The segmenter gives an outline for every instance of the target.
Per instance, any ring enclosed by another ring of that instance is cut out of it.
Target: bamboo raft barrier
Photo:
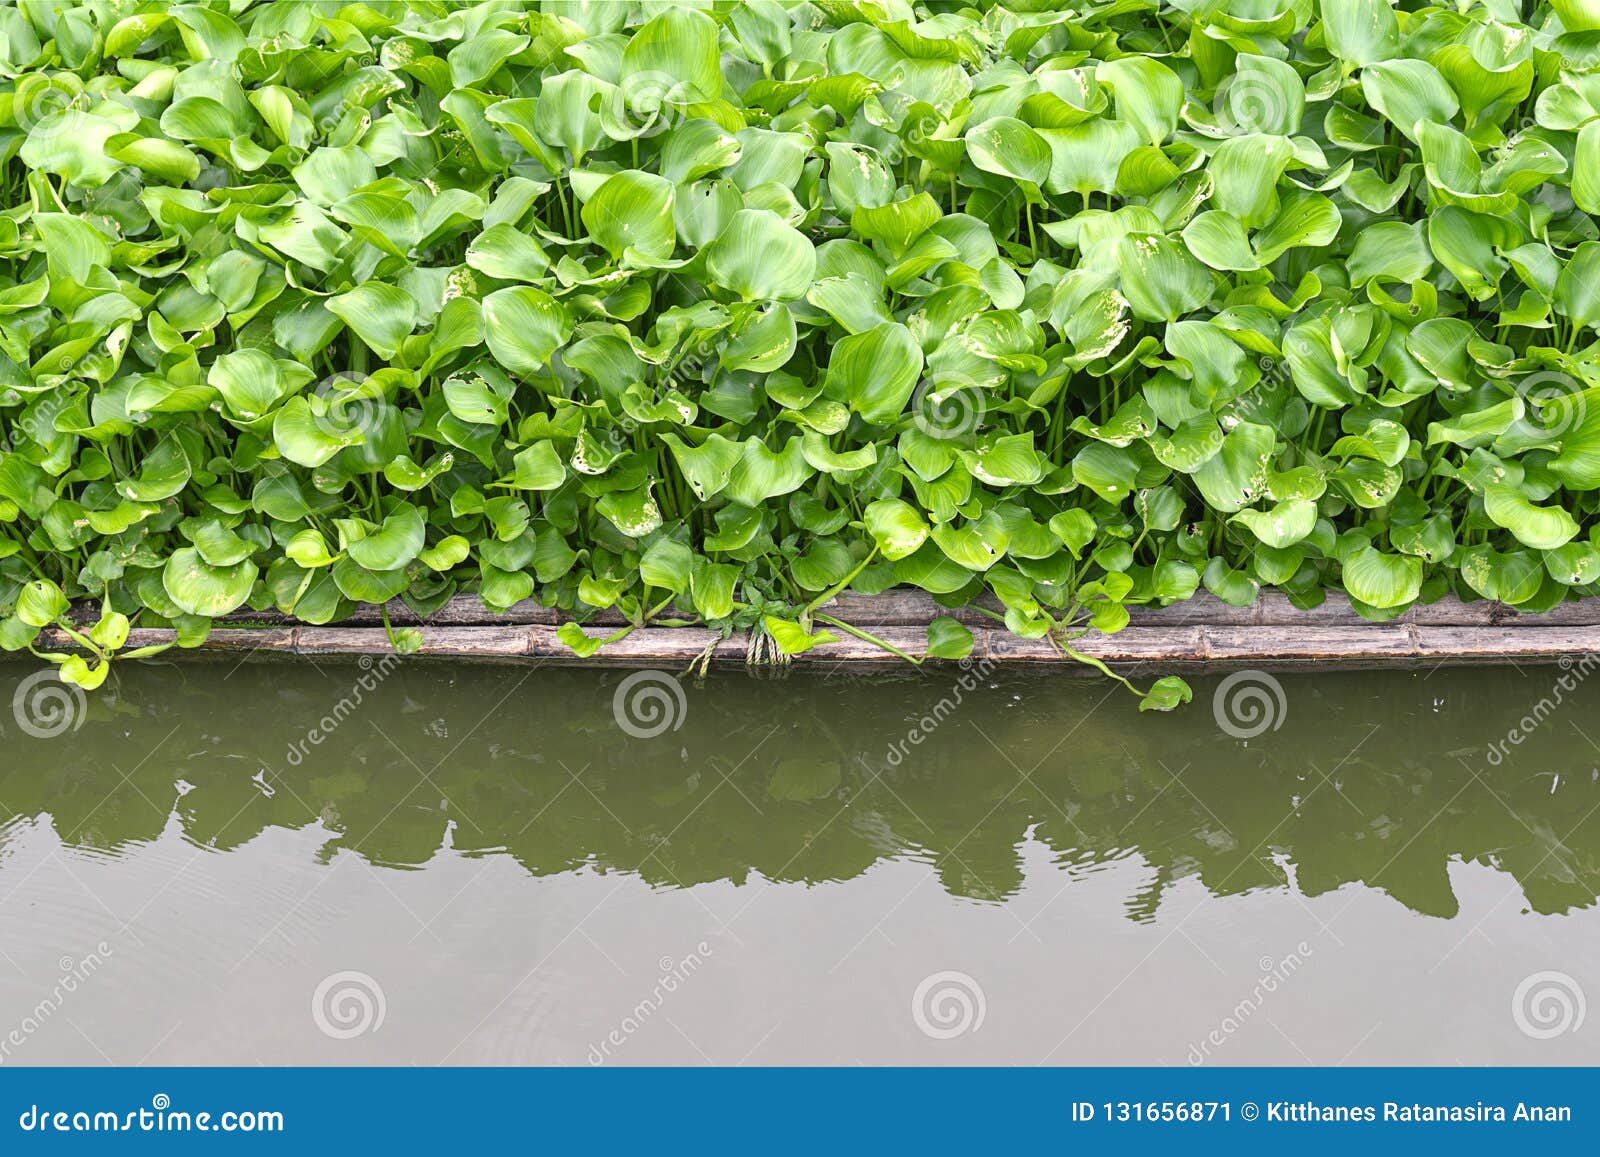
[[[1524,615],[1502,604],[1444,599],[1380,624],[1360,619],[1340,593],[1310,611],[1296,609],[1280,593],[1268,592],[1249,608],[1235,608],[1205,593],[1167,609],[1131,608],[1131,624],[1111,636],[1092,631],[1071,641],[1075,649],[1117,667],[1144,666],[1179,669],[1255,667],[1291,668],[1356,668],[1528,663],[1571,663],[1576,656],[1600,653],[1600,598],[1565,604],[1541,615]],[[423,620],[397,600],[387,608],[394,626],[417,626],[424,640],[417,656],[619,667],[682,666],[707,658],[717,664],[747,662],[751,640],[743,632],[726,637],[706,628],[651,626],[638,629],[587,659],[576,656],[556,637],[557,628],[571,616],[526,600],[500,615],[485,609],[475,596],[459,596]],[[935,617],[951,615],[973,630],[974,644],[969,662],[1087,671],[1047,639],[1022,639],[974,609],[948,610],[921,591],[899,590],[871,596],[844,593],[821,610],[920,658],[926,649],[926,626]],[[336,626],[302,626],[275,612],[240,612],[220,621],[201,648],[165,651],[165,655],[378,656],[392,653],[377,606],[366,606]],[[904,662],[872,643],[829,627],[839,639],[793,658],[808,667],[890,665]],[[584,623],[585,634],[604,638],[626,622],[616,613],[603,613]],[[170,642],[171,630],[134,629],[127,647]],[[70,648],[66,635],[50,630],[40,640],[47,647]]]

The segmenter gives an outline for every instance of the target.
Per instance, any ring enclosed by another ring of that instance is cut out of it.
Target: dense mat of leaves
[[[1013,631],[1063,642],[1084,625],[1117,630],[1133,604],[1181,601],[1202,587],[1239,606],[1274,586],[1308,606],[1339,586],[1373,619],[1450,592],[1543,610],[1600,582],[1593,514],[1600,498],[1600,2],[1391,4],[1378,0],[1017,0],[1005,5],[870,0],[484,3],[28,3],[0,9],[0,645],[17,650],[84,597],[107,609],[66,676],[93,684],[135,619],[198,642],[211,619],[250,604],[320,624],[398,596],[425,614],[465,590],[497,609],[531,596],[574,613],[619,606],[632,620],[756,627],[783,654],[828,641],[823,604],[835,591],[919,587],[954,605],[992,591]],[[933,653],[958,657],[971,637],[941,619]],[[1170,706],[1188,690],[1163,680],[1149,705]]]

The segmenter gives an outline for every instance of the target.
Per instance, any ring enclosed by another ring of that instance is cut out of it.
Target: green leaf
[[[1352,65],[1368,65],[1394,57],[1399,52],[1399,26],[1394,10],[1387,0],[1321,0],[1322,28],[1324,40],[1332,54]]]
[[[363,537],[348,542],[346,549],[349,558],[365,569],[375,571],[392,571],[404,567],[416,558],[424,547],[426,525],[422,511],[408,504],[401,504],[383,520],[379,528]]]
[[[1541,507],[1534,504],[1516,487],[1504,484],[1492,484],[1484,489],[1484,511],[1495,524],[1510,531],[1523,545],[1542,550],[1554,550],[1570,542],[1579,532],[1579,526],[1569,513],[1558,507]]]
[[[683,594],[688,591],[694,558],[688,547],[674,540],[662,538],[656,541],[646,550],[640,561],[640,575],[646,586]]]
[[[1242,52],[1235,59],[1236,72],[1217,88],[1222,104],[1219,119],[1239,133],[1260,133],[1278,136],[1291,136],[1299,131],[1305,103],[1305,87],[1293,65],[1273,57]]]
[[[941,616],[931,621],[927,630],[927,648],[925,654],[927,658],[954,660],[966,659],[970,655],[974,645],[974,637],[971,631],[956,619],[948,616]]]
[[[558,640],[570,649],[578,658],[589,658],[599,651],[606,640],[604,634],[589,635],[576,622],[568,622],[561,625],[556,632]]]
[[[1242,510],[1229,520],[1247,526],[1260,541],[1273,548],[1282,549],[1304,540],[1311,534],[1317,519],[1317,503],[1303,499],[1290,499],[1277,504],[1270,510]]]
[[[30,168],[54,174],[83,189],[98,188],[114,177],[123,166],[110,156],[107,142],[112,138],[135,127],[138,118],[125,109],[116,118],[69,108],[47,114],[30,128],[20,150],[21,160]]]
[[[968,153],[974,165],[984,171],[1012,179],[1041,184],[1050,176],[1051,152],[1048,144],[1025,123],[1013,117],[994,117],[968,129],[965,138]]]
[[[701,446],[690,446],[674,434],[668,433],[662,435],[662,440],[670,449],[674,460],[697,498],[703,501],[719,493],[728,485],[735,467],[740,463],[743,451],[740,444],[717,434],[711,434]]]
[[[676,235],[673,219],[675,189],[671,181],[640,170],[627,170],[611,176],[592,194],[583,206],[582,219],[594,241],[607,250],[615,260],[622,260],[631,250],[634,257],[655,260],[670,258],[675,245]]]
[[[1600,242],[1586,241],[1577,246],[1555,283],[1552,305],[1576,327],[1600,327]]]
[[[937,203],[928,192],[920,192],[912,196],[880,206],[857,205],[850,218],[851,229],[860,237],[884,242],[893,256],[898,257],[944,216]]]
[[[60,213],[38,213],[33,216],[33,222],[43,239],[49,275],[53,280],[62,281],[89,282],[94,267],[105,267],[111,265],[111,251],[105,237],[87,221]]]
[[[740,209],[721,234],[704,252],[707,271],[717,282],[747,301],[800,299],[810,288],[815,277],[816,251],[808,239],[769,210]]]
[[[136,502],[159,502],[173,497],[183,491],[191,477],[191,468],[184,452],[175,440],[164,439],[141,461],[137,478],[118,482],[117,489],[122,496]]]
[[[1422,561],[1416,557],[1387,554],[1369,546],[1362,548],[1343,562],[1343,578],[1345,586],[1351,596],[1375,608],[1385,609],[1405,606],[1415,601],[1420,593],[1422,578]]]
[[[915,553],[927,539],[930,529],[927,519],[909,504],[899,499],[882,499],[869,503],[864,512],[865,524],[884,558],[895,561]]]
[[[507,223],[501,222],[478,234],[467,247],[465,258],[470,267],[492,277],[503,280],[531,282],[541,278],[550,265],[549,255],[536,240]]]
[[[1140,700],[1139,707],[1140,711],[1171,711],[1184,704],[1191,702],[1193,697],[1192,690],[1185,680],[1177,676],[1164,676],[1156,681]]]
[[[622,90],[628,93],[630,81],[641,92],[646,86],[664,88],[676,98],[688,102],[715,100],[722,95],[723,80],[716,22],[703,12],[684,7],[668,6],[645,23],[628,40],[622,55]]]
[[[419,561],[432,570],[441,573],[447,573],[469,557],[471,544],[465,537],[458,535],[451,535],[442,539],[433,547],[422,550],[417,556]]]
[[[1600,489],[1600,389],[1589,389],[1571,393],[1561,392],[1544,403],[1543,421],[1551,428],[1559,432],[1559,452],[1547,464],[1549,469],[1564,486],[1574,490]]]
[[[213,566],[205,562],[195,548],[180,548],[169,555],[162,573],[162,584],[168,598],[184,613],[214,618],[227,614],[245,603],[254,585],[258,572],[256,565],[248,560],[227,566]]]
[[[1183,85],[1178,76],[1159,61],[1147,56],[1128,55],[1100,64],[1096,71],[1096,79],[1111,88],[1115,95],[1117,116],[1135,127],[1151,145],[1160,145],[1175,128],[1184,98]]]
[[[1261,134],[1228,138],[1217,149],[1208,168],[1213,184],[1212,199],[1216,207],[1231,214],[1248,227],[1259,227],[1271,219],[1278,207],[1277,182],[1294,156],[1294,146],[1287,138]]]
[[[1117,268],[1123,293],[1136,316],[1147,321],[1174,321],[1184,314],[1197,309],[1209,300],[1214,286],[1210,273],[1176,241],[1158,234],[1129,234],[1119,241],[1116,253]]]
[[[922,351],[906,326],[898,323],[885,323],[863,333],[847,336],[836,344],[829,362],[825,389],[828,397],[846,404],[869,422],[883,426],[899,418],[911,397],[923,365]]]
[[[517,489],[541,491],[557,489],[567,478],[567,469],[557,455],[554,445],[549,442],[540,442],[516,452],[513,458],[513,476],[509,485]]]
[[[1093,541],[1098,529],[1092,515],[1082,508],[1072,508],[1051,517],[1048,524],[1050,530],[1066,547],[1075,559],[1079,558],[1084,547]]]
[[[1193,481],[1208,504],[1215,509],[1230,513],[1238,511],[1258,500],[1266,491],[1270,464],[1277,445],[1274,430],[1261,424],[1242,422],[1224,437],[1220,450],[1192,473]],[[1298,518],[1291,520],[1286,517],[1286,526],[1298,522]]]
[[[31,581],[23,585],[17,596],[15,611],[17,618],[30,627],[43,628],[53,624],[70,611],[70,602],[55,583],[47,579]]]
[[[273,441],[280,454],[290,461],[306,467],[322,466],[341,450],[363,440],[359,428],[345,425],[313,408],[313,404],[304,397],[296,396],[288,400],[275,414],[273,424]],[[138,497],[130,492],[128,497]]]
[[[838,641],[837,636],[824,629],[810,634],[798,623],[768,615],[764,619],[765,629],[782,654],[790,656],[807,652],[818,646]]]
[[[1213,269],[1229,271],[1249,271],[1259,268],[1260,264],[1243,225],[1237,218],[1222,210],[1211,210],[1199,214],[1186,225],[1182,232],[1183,241],[1192,255]]]
[[[739,575],[739,568],[728,564],[707,562],[703,559],[697,559],[690,576],[690,595],[696,609],[706,621],[722,620],[731,616],[734,610],[734,594]]]
[[[1415,128],[1419,121],[1449,123],[1458,111],[1459,103],[1448,83],[1433,65],[1423,59],[1391,59],[1372,63],[1362,69],[1360,78],[1363,94],[1370,105],[1412,140],[1417,140]]]
[[[497,291],[483,299],[483,316],[485,340],[496,361],[512,372],[523,375],[533,375],[547,368],[551,357],[560,346],[569,331],[566,316],[561,306],[547,293],[534,287],[518,286]]]
[[[410,334],[416,323],[416,304],[408,294],[396,287],[378,283],[368,283],[344,294],[331,297],[326,304],[328,309],[343,320],[374,352],[387,359],[395,356],[402,340]]]

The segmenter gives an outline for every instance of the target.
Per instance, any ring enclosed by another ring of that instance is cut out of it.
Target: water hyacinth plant
[[[80,683],[100,680],[132,620],[198,644],[215,618],[249,605],[320,624],[398,597],[424,616],[463,591],[500,610],[529,597],[572,612],[562,637],[582,654],[602,644],[574,625],[604,607],[644,622],[754,628],[777,653],[795,654],[849,630],[823,609],[835,592],[918,587],[953,607],[992,592],[1011,631],[1060,642],[1205,589],[1238,606],[1275,587],[1304,607],[1338,587],[1372,620],[1452,592],[1536,611],[1594,591],[1600,448],[1600,4],[1587,0],[1443,6],[1363,0],[910,3],[905,0],[544,0],[534,4],[23,1],[0,11],[0,646],[24,649],[80,599],[104,606],[91,651],[62,670]],[[972,637],[948,618],[933,626],[930,654],[960,658]],[[1146,704],[1173,707],[1189,690],[1168,678]]]

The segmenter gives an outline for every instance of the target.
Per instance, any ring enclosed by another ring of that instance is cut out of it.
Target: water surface
[[[734,671],[672,688],[656,676],[427,662],[297,665],[190,661],[129,667],[83,702],[38,679],[32,665],[0,669],[0,1064],[552,1063],[1555,1064],[1600,1062],[1600,1025],[1579,1022],[1586,995],[1600,995],[1600,681],[1578,667],[1195,680],[1196,703],[1172,716],[1151,716],[1100,680],[1004,676],[980,669],[754,679]]]

